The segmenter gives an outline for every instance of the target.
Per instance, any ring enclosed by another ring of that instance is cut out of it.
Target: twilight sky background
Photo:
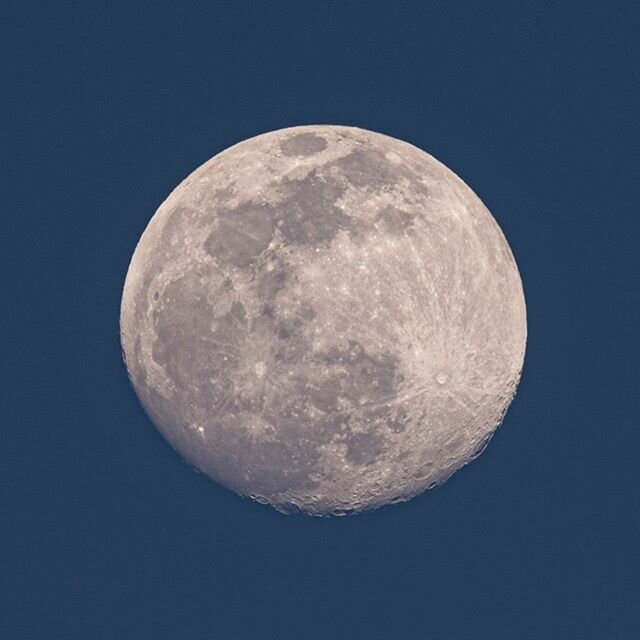
[[[640,634],[638,610],[640,537],[637,460],[640,443],[638,248],[640,185],[640,11],[635,3],[314,2],[56,3],[12,1],[0,8],[2,162],[4,307],[0,559],[0,640],[227,639],[377,639],[636,639]],[[478,460],[455,475],[444,487],[403,504],[353,518],[324,520],[283,516],[266,507],[242,500],[189,469],[158,435],[137,402],[120,357],[118,318],[122,285],[134,246],[156,208],[172,188],[209,157],[238,141],[272,129],[307,123],[349,124],[379,131],[421,146],[459,174],[487,204],[509,241],[522,275],[528,310],[529,341],[522,383],[503,426]]]

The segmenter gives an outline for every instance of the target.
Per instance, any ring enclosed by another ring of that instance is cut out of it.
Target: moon
[[[382,134],[347,126],[297,126],[266,133],[232,146],[193,171],[162,203],[139,240],[128,269],[122,299],[120,325],[124,358],[134,390],[154,425],[185,460],[227,488],[287,513],[300,512],[315,515],[349,514],[407,500],[446,481],[457,470],[478,456],[502,421],[520,379],[526,344],[526,312],[522,283],[511,250],[494,218],[473,191],[449,169],[418,147]]]

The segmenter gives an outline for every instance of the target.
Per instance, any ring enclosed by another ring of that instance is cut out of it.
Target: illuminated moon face
[[[134,253],[125,283],[121,315],[122,343],[130,378],[146,411],[161,433],[186,460],[224,486],[286,512],[299,511],[320,515],[356,512],[408,499],[442,482],[480,453],[503,418],[519,382],[526,341],[525,303],[517,267],[503,234],[482,202],[460,179],[430,155],[402,141],[357,128],[337,126],[303,126],[267,133],[233,146],[201,166],[173,191],[150,221]]]

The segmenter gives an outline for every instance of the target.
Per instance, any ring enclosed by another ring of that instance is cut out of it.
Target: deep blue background
[[[635,3],[447,2],[256,2],[4,3],[0,12],[2,84],[2,191],[3,333],[0,640],[441,638],[633,640],[638,637],[640,531],[637,461],[640,444],[638,365],[638,246],[640,186],[640,13]],[[192,169],[231,144],[264,131],[304,123],[346,123],[390,134],[424,148],[457,172],[484,200],[505,232],[520,267],[528,306],[529,340],[522,385],[503,426],[482,456],[441,488],[403,505],[344,520],[287,517],[228,493],[187,467],[153,429],[130,388],[120,356],[118,318],[122,284],[135,243],[160,202]]]

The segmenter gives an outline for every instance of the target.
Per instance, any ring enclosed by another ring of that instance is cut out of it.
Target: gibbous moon
[[[239,143],[212,158],[183,181],[160,206],[141,237],[128,270],[121,306],[121,340],[130,379],[144,408],[160,432],[187,461],[225,487],[287,513],[299,511],[319,515],[351,513],[409,499],[447,480],[454,472],[479,455],[502,420],[520,380],[526,341],[526,314],[522,285],[511,250],[494,218],[468,186],[436,159],[414,146],[381,134],[346,126],[301,126],[270,132]]]

